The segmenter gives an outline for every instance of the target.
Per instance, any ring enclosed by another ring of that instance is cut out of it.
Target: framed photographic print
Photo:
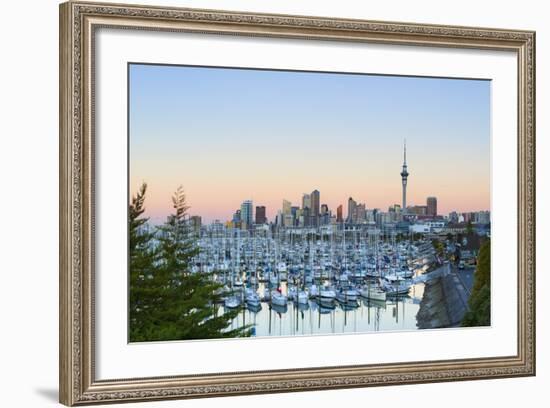
[[[307,390],[535,375],[535,32],[127,5],[69,2],[60,7],[60,401],[67,405]]]

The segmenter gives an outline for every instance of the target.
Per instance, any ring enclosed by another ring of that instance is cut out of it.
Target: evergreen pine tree
[[[147,188],[147,184],[143,183],[137,193],[132,199],[129,209],[129,269],[130,273],[129,292],[129,341],[141,341],[145,339],[145,333],[147,329],[151,307],[150,294],[150,281],[154,275],[156,252],[154,245],[154,233],[149,230],[148,222],[148,218],[143,217],[145,197]]]
[[[156,293],[152,307],[150,328],[147,332],[147,340],[176,340],[247,336],[251,333],[249,327],[243,327],[232,330],[226,330],[238,313],[238,309],[220,314],[221,292],[222,285],[214,281],[211,274],[200,272],[191,272],[191,261],[199,252],[187,216],[187,207],[183,190],[180,186],[172,197],[174,212],[158,230],[159,263],[155,269],[155,276],[152,280],[153,285],[152,290]]]

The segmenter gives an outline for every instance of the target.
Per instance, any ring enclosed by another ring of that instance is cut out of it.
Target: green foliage
[[[432,239],[432,244],[436,252],[439,257],[443,257],[445,254],[445,246],[442,242],[437,239]]]
[[[195,242],[192,231],[187,219],[187,207],[185,201],[185,196],[181,187],[176,192],[172,199],[174,212],[154,233],[149,233],[142,228],[132,229],[133,225],[144,226],[148,220],[141,218],[146,188],[144,185],[130,204],[130,311],[130,342],[199,339],[246,336],[250,335],[250,327],[244,327],[233,330],[226,330],[239,311],[235,310],[223,313],[219,305],[222,301],[220,289],[222,285],[214,281],[211,274],[191,272],[191,261],[200,251]],[[141,242],[141,245],[132,245],[132,241]]]
[[[481,246],[478,257],[477,266],[474,277],[474,282],[471,294],[469,300],[469,310],[465,315],[462,321],[462,326],[486,326],[490,325],[490,315],[491,295],[490,291],[491,285],[491,261],[490,240],[486,240]]]
[[[144,205],[147,186],[144,182],[140,188],[129,207],[129,269],[130,273],[129,292],[129,321],[130,339],[138,338],[145,329],[144,326],[149,319],[148,303],[146,300],[150,292],[150,286],[149,281],[153,276],[157,254],[153,244],[154,237],[154,233],[150,232],[147,224],[148,218],[141,217],[145,210]]]

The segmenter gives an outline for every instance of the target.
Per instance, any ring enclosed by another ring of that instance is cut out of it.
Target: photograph
[[[491,79],[383,75],[354,72],[325,72],[128,62],[127,66],[128,136],[128,343],[144,342],[333,335],[432,329],[462,329],[491,325],[491,145]]]
[[[182,5],[109,4],[75,0],[58,5],[58,54],[44,47],[48,57],[57,55],[59,80],[59,103],[38,104],[59,126],[58,189],[35,182],[42,172],[31,171],[22,191],[32,186],[59,193],[58,240],[41,240],[58,246],[58,288],[42,292],[59,294],[55,307],[60,325],[34,318],[58,330],[59,401],[66,406],[231,396],[236,401],[265,394],[277,406],[285,398],[296,403],[300,391],[322,391],[336,402],[364,387],[380,387],[368,398],[374,404],[411,402],[411,393],[431,407],[422,390],[423,384],[439,383],[432,402],[449,395],[448,388],[473,380],[507,378],[507,383],[537,374],[536,283],[536,263],[536,122],[536,41],[543,21],[523,19],[517,6],[508,16],[478,4],[474,14],[438,13],[436,7],[361,7],[282,4],[245,7],[232,1],[214,8],[194,1]],[[16,127],[43,128],[45,120],[16,120]],[[480,394],[467,386],[459,404]],[[513,396],[534,395],[531,386]],[[17,199],[18,207],[37,201]],[[25,217],[35,223],[47,217]]]

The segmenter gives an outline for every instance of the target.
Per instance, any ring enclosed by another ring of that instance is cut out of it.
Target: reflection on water
[[[231,324],[232,329],[248,324],[253,325],[253,336],[283,336],[306,335],[341,333],[355,333],[379,331],[406,330],[416,330],[416,316],[423,293],[424,284],[417,284],[412,286],[408,296],[389,298],[385,301],[377,301],[360,298],[355,302],[344,304],[334,301],[326,303],[311,299],[307,304],[297,304],[289,300],[287,306],[272,305],[268,302],[263,302],[255,307],[248,306],[241,311]],[[287,285],[281,281],[281,289],[283,294],[287,294]],[[263,293],[265,287],[261,283],[258,288],[258,293]]]

